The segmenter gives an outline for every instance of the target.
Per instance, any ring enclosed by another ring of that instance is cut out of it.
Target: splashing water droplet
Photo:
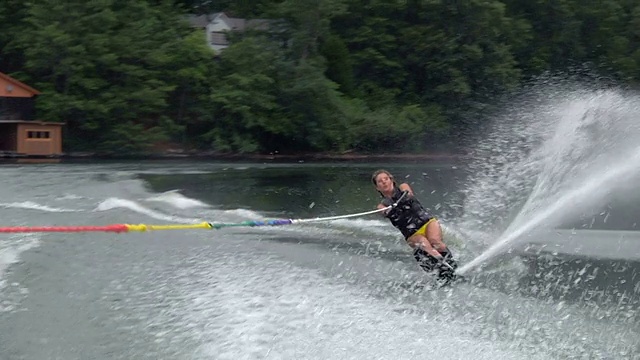
[[[481,266],[537,231],[550,230],[574,219],[586,212],[598,215],[597,208],[609,199],[612,193],[636,183],[640,170],[640,123],[636,118],[640,103],[640,97],[620,91],[581,89],[569,91],[561,86],[528,94],[527,100],[516,103],[502,116],[495,118],[488,131],[472,152],[471,174],[464,207],[465,213],[458,226],[471,238],[489,246],[483,253],[459,269],[462,275],[474,267]],[[608,211],[604,221],[611,221]]]

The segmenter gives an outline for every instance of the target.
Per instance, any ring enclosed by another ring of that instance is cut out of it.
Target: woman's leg
[[[441,227],[437,219],[433,219],[427,226],[426,233],[426,237],[428,241],[433,248],[439,252],[442,252],[448,250],[442,239],[442,232]]]
[[[441,254],[432,246],[430,241],[424,235],[420,234],[414,234],[406,240],[412,248],[417,249],[422,249],[428,254],[436,258],[440,258]]]
[[[442,254],[444,262],[448,264],[440,268],[439,276],[442,278],[452,279],[455,278],[454,270],[459,266],[453,257],[453,255],[445,244],[442,240],[442,233],[441,226],[436,219],[427,225],[426,233],[429,241],[433,248]]]

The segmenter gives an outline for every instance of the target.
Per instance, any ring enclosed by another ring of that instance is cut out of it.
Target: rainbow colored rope
[[[241,223],[219,224],[214,224],[206,222],[195,224],[156,225],[138,224],[116,224],[101,226],[52,226],[30,227],[0,227],[0,233],[24,233],[47,232],[112,232],[116,233],[139,232],[166,230],[204,229],[219,229],[224,227],[243,226],[270,226],[291,224],[291,220],[271,220],[267,221],[246,221]]]
[[[388,207],[361,213],[319,218],[303,219],[280,219],[256,221],[247,221],[236,223],[215,223],[205,222],[194,224],[176,224],[162,225],[132,224],[116,224],[101,226],[38,226],[30,227],[26,226],[14,227],[0,227],[0,233],[26,233],[49,232],[112,232],[116,233],[139,232],[167,230],[206,229],[219,229],[227,227],[247,227],[270,226],[276,226],[293,224],[334,220],[367,215],[388,210],[391,206]]]

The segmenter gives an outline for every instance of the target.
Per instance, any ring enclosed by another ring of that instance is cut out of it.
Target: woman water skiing
[[[408,244],[414,249],[414,257],[423,270],[430,272],[434,270],[438,270],[438,278],[449,282],[455,279],[455,271],[457,264],[453,257],[451,252],[442,240],[442,233],[440,225],[437,219],[426,211],[420,202],[416,199],[410,186],[406,183],[397,185],[392,174],[385,170],[377,170],[372,176],[373,185],[383,198],[378,207],[380,209],[395,205],[384,213],[394,226],[400,230]]]

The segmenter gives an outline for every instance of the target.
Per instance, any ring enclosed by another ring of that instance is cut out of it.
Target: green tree
[[[152,7],[146,2],[132,2],[115,0],[73,1],[60,2],[45,0],[27,5],[26,26],[19,39],[19,46],[23,49],[26,59],[24,68],[31,76],[35,85],[44,91],[38,103],[42,118],[55,121],[65,121],[68,125],[68,144],[75,149],[94,150],[106,153],[145,152],[155,143],[176,130],[173,120],[165,115],[167,99],[177,85],[166,81],[166,76],[173,68],[174,52],[189,29],[171,11],[167,5]]]
[[[283,18],[287,20],[291,30],[291,36],[290,40],[291,48],[291,52],[294,59],[301,60],[312,59],[319,55],[319,46],[322,39],[326,38],[330,35],[331,21],[333,18],[345,13],[347,9],[346,0],[284,0],[279,6],[275,16]]]
[[[214,124],[204,136],[212,145],[215,150],[226,152],[254,152],[268,149],[277,137],[285,135],[290,131],[286,118],[282,118],[278,116],[281,111],[277,102],[276,91],[278,87],[278,55],[269,49],[268,42],[256,38],[250,37],[235,43],[224,51],[220,59],[221,63],[216,75],[217,80],[210,99],[214,107]]]
[[[189,146],[236,152],[380,150],[389,146],[402,151],[420,150],[468,126],[464,118],[475,118],[494,102],[495,96],[513,89],[524,79],[549,71],[564,71],[583,66],[630,84],[640,79],[640,8],[634,0],[603,0],[593,4],[574,0],[471,0],[460,2],[432,0],[283,0],[233,1],[117,0],[20,2],[9,0],[0,2],[0,71],[8,71],[44,92],[38,101],[39,117],[67,122],[67,149],[96,150],[106,153],[141,153],[168,139]],[[202,32],[190,29],[184,14],[224,11],[235,17],[271,19],[269,30],[230,34],[232,44],[217,58],[207,46]]]
[[[640,5],[636,5],[631,8],[629,21],[626,26],[625,31],[629,35],[630,59],[634,63],[628,69],[627,71],[633,78],[636,82],[640,81]]]
[[[331,35],[323,42],[321,49],[321,53],[327,62],[326,76],[340,86],[339,90],[343,93],[351,96],[355,96],[355,88],[353,70],[349,55],[349,51],[343,40],[338,35]]]
[[[301,150],[344,150],[350,144],[348,105],[342,94],[338,90],[338,84],[328,80],[324,74],[324,69],[314,60],[301,60],[292,68],[287,80],[281,89],[279,98],[282,104],[286,105],[285,112],[286,116],[291,119],[291,123],[296,132],[291,140],[293,148]]]
[[[618,79],[628,81],[633,79],[633,72],[638,65],[631,55],[636,48],[631,45],[633,32],[626,31],[632,9],[623,7],[623,2],[618,0],[600,1],[599,7],[577,7],[577,16],[582,20],[582,40],[585,48],[588,52],[584,59],[598,67],[603,73],[612,75]]]
[[[23,1],[13,0],[4,0],[0,2],[0,71],[7,73],[12,72],[19,71],[24,59],[24,54],[21,50],[16,48],[16,34],[20,33],[26,14],[26,9]]]
[[[174,2],[188,13],[193,14],[208,14],[216,12],[224,12],[233,17],[250,18],[254,18],[259,17],[272,10],[281,0],[178,0]]]
[[[167,114],[176,124],[172,133],[172,139],[187,147],[200,147],[205,144],[202,140],[202,135],[210,130],[214,123],[214,107],[210,99],[212,92],[216,85],[217,64],[213,51],[209,48],[204,40],[204,33],[196,31],[184,37],[184,41],[173,43],[176,47],[168,53],[173,57],[170,62],[172,69],[166,69],[165,80],[176,85],[175,90],[169,94]]]
[[[571,63],[573,59],[583,59],[588,51],[583,46],[581,42],[581,31],[583,23],[576,15],[576,8],[585,3],[574,0],[558,0],[554,1],[538,0],[525,1],[521,0],[503,0],[507,6],[507,15],[517,19],[527,21],[530,25],[532,38],[528,45],[520,43],[515,54],[516,59],[521,65],[525,73],[531,75],[536,75],[546,71],[566,69],[567,65],[573,65],[580,62],[579,60]]]
[[[359,106],[360,111],[351,125],[353,136],[352,147],[359,150],[396,152],[401,151],[416,151],[424,149],[425,144],[432,144],[441,142],[440,137],[448,131],[448,125],[445,118],[441,115],[442,111],[436,106],[424,108],[418,105],[408,105],[399,109],[395,107],[388,107],[371,111]]]

